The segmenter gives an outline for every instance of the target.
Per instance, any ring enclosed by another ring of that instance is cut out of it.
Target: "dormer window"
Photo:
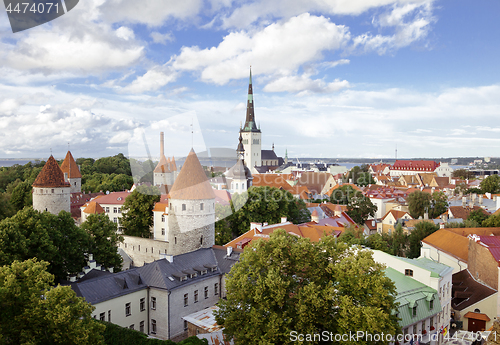
[[[434,306],[434,300],[431,300],[430,303],[430,309],[432,310]]]
[[[417,306],[414,306],[412,309],[412,315],[414,318],[417,314]]]

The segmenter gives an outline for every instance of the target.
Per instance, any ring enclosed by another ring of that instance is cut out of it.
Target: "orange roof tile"
[[[396,220],[402,218],[405,214],[409,214],[409,212],[396,210],[390,210],[381,218],[384,219],[390,214],[394,215],[393,216]]]
[[[447,253],[465,262],[469,261],[468,260],[468,254],[469,238],[462,236],[447,229],[440,229],[423,239],[422,242],[426,243]]]
[[[449,210],[452,214],[454,218],[460,218],[465,220],[473,210],[474,211],[480,210],[486,215],[490,215],[490,213],[489,213],[480,207],[478,206],[473,206],[472,208],[468,206],[465,207],[461,206],[451,206],[450,205]]]
[[[177,168],[174,156],[172,156],[172,159],[170,161],[170,170],[173,171],[177,171]]]
[[[168,202],[157,202],[154,206],[153,212],[166,212],[166,210],[168,206]]]
[[[68,178],[81,178],[82,176],[76,163],[70,151],[68,151],[66,156],[60,168],[63,172],[68,174]]]
[[[159,163],[157,165],[154,170],[154,173],[163,173],[170,172],[168,161],[164,155],[161,155]]]
[[[447,228],[448,231],[455,233],[464,237],[475,234],[481,236],[500,236],[500,227],[481,227],[479,228]]]
[[[83,211],[84,213],[91,214],[101,214],[105,212],[103,208],[95,201],[92,201],[87,204],[88,205]]]
[[[206,175],[193,149],[192,149],[188,155],[170,192],[170,198],[174,199],[189,200],[211,199],[215,199],[215,195]]]
[[[33,183],[32,187],[43,187],[47,188],[62,187],[70,187],[69,183],[65,182],[63,173],[58,164],[52,155],[51,155]]]

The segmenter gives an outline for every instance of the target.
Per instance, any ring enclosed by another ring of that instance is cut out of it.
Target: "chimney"
[[[444,229],[445,227],[445,223],[440,223],[439,226],[440,224],[440,229]]]
[[[164,156],[164,132],[160,132],[160,158]]]
[[[375,227],[376,221],[374,220],[372,220],[372,227]]]
[[[472,193],[471,198],[472,203],[474,206],[477,196],[477,194],[476,193]]]
[[[77,278],[76,280],[76,275],[72,275],[69,277],[69,281],[72,282],[76,282]]]
[[[478,204],[481,205],[483,204],[483,195],[479,195],[478,200]]]
[[[448,213],[445,213],[442,218],[444,223],[447,223],[448,221]]]
[[[263,227],[262,223],[255,222],[251,222],[250,225],[250,230],[254,230],[254,232],[255,234],[262,233],[262,227]]]
[[[428,220],[429,218],[428,212],[425,212],[424,215],[424,220]]]
[[[114,267],[109,267],[108,270],[111,274],[112,273],[114,272]]]
[[[466,207],[466,198],[464,195],[462,198],[462,207]]]
[[[227,249],[227,257],[230,257],[233,251],[233,248],[230,246],[228,246]]]
[[[173,255],[167,255],[165,256],[166,260],[170,263],[173,263],[174,259],[173,260]]]
[[[281,223],[286,223],[287,221],[287,217],[281,217]]]

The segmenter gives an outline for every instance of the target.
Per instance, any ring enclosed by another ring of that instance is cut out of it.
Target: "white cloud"
[[[142,76],[137,77],[131,84],[122,89],[122,91],[132,93],[142,93],[157,90],[169,83],[176,80],[177,74],[168,67],[160,66],[156,66],[148,71]]]
[[[127,41],[133,39],[134,39],[135,35],[134,36],[134,31],[127,27],[122,26],[116,30],[116,36]]]
[[[349,83],[345,80],[341,81],[337,79],[335,81],[328,83],[321,79],[311,79],[309,75],[304,74],[300,76],[295,75],[293,76],[284,76],[270,82],[264,87],[264,91],[269,92],[281,92],[285,91],[292,92],[303,92],[324,93],[335,92],[347,87],[349,87]]]
[[[321,59],[323,51],[339,49],[349,38],[349,33],[344,26],[334,24],[322,16],[318,17],[306,13],[290,19],[284,23],[274,23],[259,31],[253,32],[233,32],[226,36],[218,46],[207,49],[200,49],[196,46],[192,47],[183,47],[180,54],[174,58],[173,67],[179,70],[201,71],[202,80],[219,84],[226,84],[229,80],[246,77],[249,65],[255,65],[259,67],[252,72],[256,74],[269,74],[294,71],[304,63]]]
[[[20,101],[19,100],[10,98],[11,99],[5,99],[2,101],[0,101],[0,115],[11,115],[16,111],[18,110],[21,105]]]
[[[153,40],[154,43],[165,44],[168,42],[174,41],[174,37],[171,33],[167,33],[163,34],[158,32],[152,32],[150,35]]]

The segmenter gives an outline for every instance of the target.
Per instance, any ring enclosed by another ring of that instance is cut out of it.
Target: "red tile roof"
[[[92,202],[89,202],[87,207],[85,208],[83,212],[89,214],[101,214],[105,212],[103,208],[96,202],[94,201],[90,201]]]
[[[106,195],[97,196],[97,197],[92,200],[95,201],[101,205],[106,204],[110,204],[123,205],[125,201],[125,199],[131,194],[128,190],[123,192],[112,192]]]
[[[70,187],[70,184],[64,180],[64,175],[61,169],[56,161],[52,155],[51,155],[33,183],[33,187],[53,188],[60,187]]]
[[[469,239],[447,229],[440,229],[423,239],[422,242],[429,244],[465,262],[469,261],[468,260],[468,253]]]
[[[395,164],[389,169],[394,170],[419,171],[433,171],[440,165],[434,161],[414,160],[396,160]]]
[[[68,151],[66,156],[60,168],[64,172],[62,173],[67,173],[69,179],[70,178],[81,178],[82,176],[76,163],[70,151]]]
[[[188,155],[178,175],[170,192],[170,198],[175,199],[188,200],[215,199],[215,195],[203,168],[200,163],[193,149]]]

